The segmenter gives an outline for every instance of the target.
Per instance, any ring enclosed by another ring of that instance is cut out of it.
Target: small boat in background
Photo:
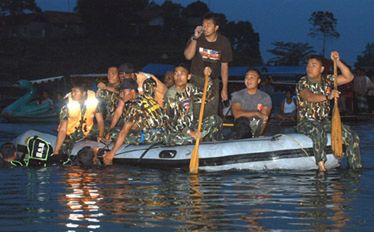
[[[34,100],[37,95],[37,90],[30,81],[25,80],[21,80],[17,82],[19,87],[26,90],[26,94],[22,96],[2,110],[1,115],[6,121],[11,122],[35,123],[39,122],[57,122],[58,118],[58,114],[51,102],[47,102],[39,103]]]

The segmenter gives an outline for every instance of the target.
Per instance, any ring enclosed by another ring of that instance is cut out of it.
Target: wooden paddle
[[[195,174],[199,173],[198,172],[199,162],[199,148],[200,138],[197,138],[195,144],[194,148],[191,155],[190,163],[189,167],[190,169],[190,173]],[[206,94],[208,86],[208,81],[209,77],[208,75],[204,75],[204,86],[202,99],[200,109],[198,124],[198,128],[197,131],[200,132],[201,132],[202,123],[203,119],[204,112],[206,99]]]
[[[334,99],[334,106],[332,115],[331,136],[331,144],[333,153],[337,158],[341,159],[343,154],[342,149],[342,127],[341,120],[338,103],[338,99],[336,96]],[[337,90],[337,62],[335,58],[334,61],[333,65],[334,71],[334,89]]]

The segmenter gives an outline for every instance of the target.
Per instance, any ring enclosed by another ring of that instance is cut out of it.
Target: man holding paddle
[[[316,162],[321,172],[326,171],[325,163],[326,161],[326,154],[325,149],[327,142],[327,133],[332,130],[333,133],[335,129],[331,127],[331,122],[328,117],[330,112],[330,101],[335,98],[339,98],[340,93],[337,89],[333,89],[334,85],[334,76],[336,76],[336,82],[337,86],[351,82],[354,77],[350,70],[341,60],[338,52],[334,51],[331,54],[331,59],[335,62],[337,67],[341,71],[341,75],[323,75],[325,68],[323,62],[323,58],[319,56],[311,56],[308,60],[306,72],[307,75],[301,78],[296,86],[298,115],[297,116],[297,131],[309,136],[313,142],[313,150]],[[349,166],[354,169],[362,168],[359,145],[359,136],[347,126],[341,125],[339,120],[338,126],[341,126],[341,135],[343,143],[346,145],[346,154],[348,158]],[[338,123],[334,123],[334,127]]]

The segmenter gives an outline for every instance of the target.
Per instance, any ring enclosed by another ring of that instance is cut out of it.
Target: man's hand
[[[224,87],[221,91],[221,97],[222,101],[224,101],[228,100],[228,96],[227,89],[224,89]]]
[[[331,54],[331,59],[334,60],[338,60],[336,61],[340,60],[340,56],[338,52],[336,51],[332,51]]]
[[[114,157],[114,154],[111,152],[106,152],[104,156],[103,157],[103,161],[106,166],[111,165],[112,165],[112,161]]]
[[[201,137],[201,132],[194,131],[190,131],[189,134],[193,139],[194,137],[194,140],[200,139]]]
[[[102,82],[99,82],[97,85],[98,89],[105,90],[106,89],[106,85]]]
[[[194,38],[196,39],[200,38],[204,30],[203,26],[200,25],[196,27],[194,31]]]
[[[341,93],[340,91],[333,89],[329,95],[328,96],[329,99],[331,100],[335,98],[339,98]]]
[[[212,69],[208,66],[206,67],[205,67],[203,71],[204,77],[206,76],[210,77],[211,73],[212,73]]]

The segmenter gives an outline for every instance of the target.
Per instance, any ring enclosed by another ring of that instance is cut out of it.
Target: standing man
[[[208,13],[204,16],[202,26],[197,26],[194,31],[194,35],[190,38],[184,51],[184,55],[187,60],[191,60],[191,68],[190,70],[192,75],[191,82],[200,89],[203,89],[204,83],[203,72],[205,67],[210,67],[212,71],[211,77],[213,82],[212,90],[213,92],[213,98],[211,104],[208,104],[205,109],[205,116],[210,116],[218,113],[219,101],[219,76],[221,76],[222,82],[222,86],[221,97],[223,101],[228,100],[228,72],[229,64],[232,60],[232,50],[230,42],[226,37],[218,33],[219,27],[218,18],[216,14],[212,13]],[[199,114],[199,110],[195,113]]]
[[[330,101],[339,96],[340,92],[333,89],[334,83],[334,79],[333,75],[323,75],[324,69],[323,58],[319,56],[311,56],[308,60],[306,73],[308,74],[301,78],[296,86],[298,115],[297,116],[297,131],[310,137],[313,142],[313,150],[316,162],[321,172],[326,171],[325,165],[326,159],[326,154],[325,149],[327,142],[327,132],[331,130],[331,121],[329,120],[330,106]],[[359,138],[357,134],[351,130],[348,126],[342,125],[342,130],[343,142],[346,146],[346,154],[348,158],[348,162],[351,168],[357,169],[362,167],[360,155],[359,142]],[[338,86],[351,82],[355,78],[350,70],[340,59],[339,53],[334,50],[331,54],[331,59],[337,61],[337,66],[342,73],[336,77]]]
[[[272,105],[271,97],[266,93],[257,88],[261,81],[259,71],[255,69],[249,69],[245,75],[245,84],[246,88],[237,92],[233,93],[232,102],[232,109],[233,115],[235,119],[234,124],[234,138],[239,139],[249,137],[256,137],[260,136],[263,132],[268,120],[271,111]]]

